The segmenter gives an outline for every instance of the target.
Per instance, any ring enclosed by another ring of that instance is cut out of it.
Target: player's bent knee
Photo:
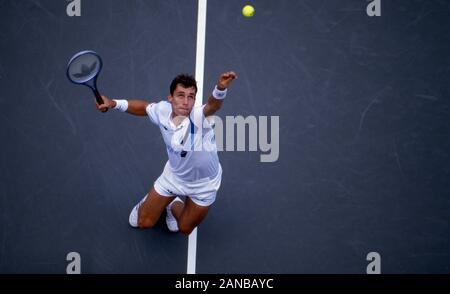
[[[156,223],[157,222],[149,218],[139,218],[138,221],[138,226],[140,229],[144,229],[153,227]]]
[[[187,236],[193,231],[195,227],[194,227],[187,225],[179,225],[179,231],[185,235]]]

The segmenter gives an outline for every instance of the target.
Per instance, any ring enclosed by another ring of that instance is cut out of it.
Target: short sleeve
[[[146,112],[151,122],[157,125],[159,125],[159,104],[161,103],[150,103],[146,108]]]
[[[191,113],[191,119],[196,127],[206,129],[210,129],[214,127],[214,121],[213,117],[210,117],[206,118],[203,111],[206,104],[200,106],[194,107]]]

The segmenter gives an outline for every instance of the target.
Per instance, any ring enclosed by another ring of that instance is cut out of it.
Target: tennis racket
[[[97,88],[97,79],[103,65],[102,60],[99,55],[95,52],[90,50],[86,50],[77,53],[72,57],[68,63],[67,68],[67,76],[70,81],[76,84],[84,85],[90,88],[93,92],[96,98],[97,103],[100,105],[104,103],[102,98]],[[103,112],[107,112],[106,108]]]

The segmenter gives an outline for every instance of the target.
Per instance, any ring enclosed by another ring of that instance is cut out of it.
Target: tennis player
[[[148,116],[151,122],[159,127],[167,150],[168,160],[162,173],[142,200],[134,206],[129,217],[129,222],[131,226],[143,229],[152,227],[156,224],[162,213],[166,209],[166,223],[169,230],[189,235],[195,227],[199,225],[206,216],[210,207],[215,201],[217,192],[221,184],[222,170],[218,157],[214,134],[213,121],[207,117],[215,114],[222,106],[231,82],[238,77],[233,70],[220,75],[217,84],[208,99],[207,103],[194,108],[197,90],[196,80],[191,75],[181,74],[174,78],[170,85],[170,94],[166,100],[154,103],[138,99],[125,100],[113,99],[103,96],[103,104],[95,102],[98,110],[103,112],[108,109],[114,109],[134,115],[141,116]]]

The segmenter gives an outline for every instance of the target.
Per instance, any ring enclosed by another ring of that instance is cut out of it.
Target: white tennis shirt
[[[212,120],[204,116],[203,111],[204,105],[193,108],[189,118],[185,118],[181,124],[176,127],[171,118],[172,112],[172,105],[167,101],[161,101],[157,103],[152,103],[147,106],[146,111],[151,122],[158,125],[166,146],[167,153],[169,158],[169,166],[173,174],[182,181],[191,182],[200,180],[213,179],[217,174],[219,170],[219,162],[214,134],[214,125]]]

